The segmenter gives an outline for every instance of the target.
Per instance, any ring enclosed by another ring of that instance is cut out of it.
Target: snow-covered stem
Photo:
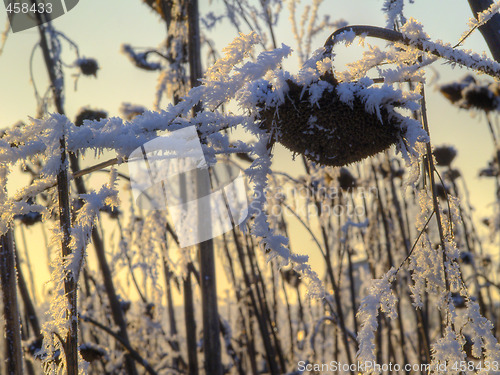
[[[495,78],[500,78],[500,64],[477,54],[473,54],[463,51],[454,49],[451,45],[438,42],[432,42],[427,39],[421,39],[409,36],[396,31],[373,26],[359,25],[352,25],[338,29],[327,38],[324,47],[326,56],[332,53],[333,47],[339,42],[346,40],[352,40],[354,36],[367,36],[381,39],[396,43],[398,42],[410,47],[414,47],[418,49],[449,61],[478,71],[489,75]]]
[[[109,302],[114,323],[120,328],[118,334],[123,342],[129,343],[129,337],[127,329],[127,325],[122,308],[116,293],[115,287],[113,282],[112,275],[106,256],[104,243],[94,223],[92,223],[92,228],[90,228],[93,247],[95,250],[99,266],[103,278],[104,286]],[[80,171],[78,156],[74,153],[69,153],[71,169],[74,174],[75,184],[78,194],[83,195],[87,194],[87,189],[81,176],[77,178],[75,172]],[[126,364],[126,370],[129,375],[137,375],[138,373],[134,362],[130,355],[126,354],[124,359]],[[111,173],[115,173],[114,168]]]
[[[389,173],[388,179],[389,181],[392,200],[388,203],[389,207],[393,206],[397,219],[398,227],[400,234],[402,244],[407,254],[409,253],[410,239],[409,240],[410,233],[405,227],[403,219],[403,213],[407,214],[407,211],[403,209],[403,206],[399,199],[394,180],[394,170],[387,152],[384,155],[384,166],[388,167]],[[396,306],[398,317],[398,327],[400,338],[400,342],[401,356],[404,362],[408,364],[408,357],[406,344],[407,344],[403,321],[403,317],[401,311],[401,300],[398,300]],[[398,284],[394,287],[399,298],[402,293],[401,287],[398,291]],[[419,320],[417,316],[415,320]],[[376,175],[374,179],[377,179]]]
[[[61,132],[59,141],[60,147],[60,166],[57,175],[60,226],[62,233],[61,243],[62,249],[62,261],[68,258],[72,252],[70,244],[71,238],[71,213],[69,203],[69,186],[67,168],[67,160],[65,131],[63,123],[61,123]],[[77,295],[78,283],[70,269],[65,275],[64,288],[68,304],[68,314],[67,319],[69,323],[69,327],[64,344],[65,363],[67,375],[77,375],[79,371],[78,360],[78,323],[77,316],[78,312],[77,303]],[[64,115],[63,96],[63,78],[60,69],[60,62],[57,56],[53,56],[52,51],[47,39],[47,29],[52,27],[50,23],[44,24],[41,19],[41,15],[37,13],[36,15],[39,19],[39,23],[38,28],[40,36],[40,44],[43,54],[45,63],[49,76],[53,92],[55,106],[59,114]]]
[[[387,264],[389,268],[395,267],[395,260],[394,260],[396,251],[391,240],[393,220],[390,206],[389,197],[386,197],[387,207],[382,196],[377,173],[373,161],[371,164],[371,168],[378,193],[376,199],[378,202],[378,209],[381,220],[385,238],[385,251],[387,255]],[[395,308],[397,315],[399,332],[400,334],[400,346],[402,354],[402,358],[406,361],[407,360],[405,344],[405,336],[401,313],[400,301],[398,299],[395,304]],[[404,227],[399,222],[399,227],[401,234],[402,241],[406,243]],[[393,204],[395,208],[399,206],[394,189],[392,191]],[[387,321],[388,336],[392,335],[392,324]],[[392,167],[389,165],[389,179],[393,186]],[[352,289],[355,281],[351,279],[350,282]],[[396,214],[399,216],[401,212],[399,207]],[[397,295],[397,285],[393,286]],[[389,340],[388,345],[392,347],[392,341]],[[353,301],[353,309],[357,310],[355,307]],[[405,252],[409,252],[407,248]],[[388,160],[386,160],[388,165],[389,164]],[[357,327],[356,328],[356,332],[358,332]],[[379,329],[379,334],[381,333]],[[389,350],[394,350],[393,348]]]
[[[175,313],[174,306],[172,291],[172,282],[174,282],[174,274],[170,269],[166,258],[168,250],[165,244],[162,247],[163,252],[164,252],[162,261],[164,274],[166,294],[167,305],[168,323],[169,329],[168,333],[172,339],[168,341],[171,345],[172,349],[176,354],[172,362],[174,367],[178,368],[181,364],[183,367],[187,367],[187,365],[182,355],[181,355],[179,342],[177,338],[178,333],[177,322]]]
[[[183,280],[183,295],[184,315],[186,338],[188,365],[189,374],[197,375],[199,371],[198,366],[197,341],[197,326],[195,317],[194,300],[191,275],[192,271],[191,272],[192,267],[188,267],[187,272]],[[190,262],[189,265],[193,265]]]
[[[220,329],[216,283],[214,245],[213,240],[209,239],[198,244],[198,258],[200,270],[200,289],[202,304],[203,328],[204,366],[206,374],[223,375],[223,369],[221,356]],[[190,73],[191,88],[199,87],[202,76],[201,53],[198,0],[187,0],[187,7],[188,29],[188,53]],[[196,185],[197,196],[205,196],[208,192],[208,187],[198,173],[192,171],[193,181]],[[198,210],[201,219],[207,207],[203,207],[203,202],[201,199],[198,204]],[[208,221],[200,221],[196,224],[199,226],[207,226],[213,225]],[[193,109],[193,117],[201,108],[201,104],[197,104]],[[202,138],[202,142],[207,141]]]
[[[40,324],[35,306],[36,306],[31,297],[23,272],[17,251],[17,248],[14,247],[15,252],[16,268],[18,276],[18,283],[19,293],[21,297],[27,318],[33,331],[33,335],[36,337],[40,337],[41,330],[40,328]],[[33,288],[33,294],[35,291]],[[14,241],[15,244],[15,238]]]
[[[5,354],[6,354],[4,371],[10,375],[23,375],[23,352],[21,340],[21,325],[17,295],[17,280],[16,265],[12,229],[10,229],[0,237],[0,282],[3,306],[3,315],[5,328],[4,332],[5,340]]]
[[[224,254],[226,258],[227,264],[226,271],[228,275],[228,279],[234,284],[232,285],[238,285],[238,280],[236,275],[235,264],[233,260],[233,257],[229,248],[229,236],[223,233],[223,244]],[[243,307],[244,303],[244,298],[240,290],[238,288],[234,291],[235,293],[237,307],[239,315],[239,319],[241,320],[241,327],[238,327],[243,331],[247,329],[249,323],[247,322],[252,319],[250,316],[247,320],[247,315],[252,316],[246,312]],[[255,365],[255,354],[254,356],[255,348],[249,348],[250,359]],[[241,246],[241,244],[238,237],[233,228],[232,235],[235,239],[235,246]],[[240,375],[244,375],[244,372],[243,368],[241,360],[238,365],[238,371]],[[247,335],[246,345],[250,345]],[[246,304],[248,309],[248,305]]]
[[[442,267],[444,280],[447,293],[451,293],[450,287],[450,283],[447,272],[447,263],[450,261],[447,257],[446,251],[447,247],[447,240],[445,236],[444,226],[438,201],[437,192],[437,188],[435,180],[435,168],[430,139],[426,146],[427,155],[426,153],[427,172],[429,177],[429,183],[432,195],[433,209],[436,218],[442,253]],[[428,124],[424,88],[421,91],[422,98],[421,102],[423,127],[430,137],[430,132]]]

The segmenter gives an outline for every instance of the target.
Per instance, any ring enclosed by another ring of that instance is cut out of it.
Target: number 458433
[[[495,371],[495,372],[500,370],[500,365],[498,361],[490,361],[480,362],[476,363],[472,361],[461,361],[459,362],[455,362],[453,366],[452,365],[452,370],[457,371],[464,371],[462,372],[471,371],[481,370],[490,371]]]
[[[36,3],[32,4],[24,3],[9,3],[6,8],[7,13],[12,13],[17,14],[21,13],[25,14],[30,13],[52,13],[52,3]]]

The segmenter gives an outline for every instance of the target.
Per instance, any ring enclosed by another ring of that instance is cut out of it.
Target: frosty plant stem
[[[221,355],[221,346],[219,336],[220,331],[216,284],[214,247],[213,240],[209,239],[198,244],[198,256],[200,267],[200,284],[202,303],[203,327],[203,341],[205,369],[206,374],[215,375],[223,375],[223,369]],[[188,51],[191,87],[199,86],[199,80],[202,76],[202,71],[200,55],[201,51],[199,23],[198,0],[187,0],[188,32]],[[205,196],[207,187],[200,175],[195,170],[194,177],[198,196]],[[200,220],[207,208],[203,206],[203,200],[200,200],[198,204],[199,226],[211,225],[210,222],[201,222]],[[193,116],[200,109],[198,105],[193,108]]]
[[[96,227],[93,227],[91,234],[92,240],[103,279],[104,287],[108,298],[113,320],[119,329],[120,343],[126,342],[125,348],[130,347],[130,343],[127,328],[127,323],[116,292],[112,278],[112,273],[106,258],[104,243]],[[127,374],[132,375],[137,375],[137,370],[133,358],[129,350],[129,354],[125,354],[124,360]],[[87,194],[87,189],[82,178],[74,176],[75,184],[78,194]],[[80,170],[78,156],[73,153],[69,153],[70,166],[73,172]]]
[[[5,322],[5,362],[6,366],[5,369],[9,375],[23,375],[23,361],[21,339],[21,332],[19,310],[17,299],[16,274],[16,267],[14,247],[12,233],[12,229],[8,229],[8,231],[0,237],[0,279],[3,301],[3,315]]]
[[[496,78],[500,78],[500,64],[475,54],[471,55],[463,51],[457,50],[451,46],[442,44],[424,39],[412,39],[397,31],[373,26],[361,25],[353,25],[341,28],[337,30],[328,37],[324,45],[325,51],[325,55],[331,54],[335,44],[343,40],[351,39],[349,34],[353,32],[355,36],[369,36],[393,42],[399,42],[416,48],[424,52],[430,53],[438,57],[443,58],[460,65],[471,68]]]
[[[447,256],[446,255],[446,241],[443,229],[442,219],[437,196],[437,190],[434,175],[435,167],[432,154],[432,150],[430,141],[426,143],[427,156],[427,165],[430,184],[432,193],[434,212],[435,213],[442,250],[443,267],[443,271],[446,290],[450,293],[450,286],[446,271]],[[421,91],[422,98],[421,102],[422,110],[422,120],[425,131],[429,134],[429,138],[430,140],[430,135],[427,118],[425,98],[425,93],[423,87]]]
[[[78,375],[78,330],[77,307],[77,283],[71,270],[68,270],[64,282],[64,287],[68,302],[68,314],[66,318],[69,323],[68,330],[64,343],[64,349],[66,361],[66,367],[67,375]],[[71,236],[71,216],[69,202],[69,186],[68,182],[66,142],[63,128],[61,136],[59,141],[61,157],[60,169],[57,175],[57,180],[59,204],[59,214],[60,226],[62,234],[62,261],[64,262],[73,253],[70,246]],[[43,54],[45,63],[49,76],[54,97],[54,102],[57,110],[60,114],[64,114],[62,94],[62,76],[58,76],[56,70],[56,62],[52,55],[47,41],[46,32],[46,27],[42,22],[39,22],[40,44]],[[40,21],[42,16],[40,13],[36,13]],[[38,2],[32,1],[35,5]],[[49,28],[51,24],[47,24]]]

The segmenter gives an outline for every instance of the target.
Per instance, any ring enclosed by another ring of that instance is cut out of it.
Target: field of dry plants
[[[199,4],[197,0],[134,0],[149,10],[150,22],[162,22],[166,35],[160,47],[143,49],[122,42],[123,64],[133,64],[140,73],[158,77],[150,107],[127,103],[125,92],[120,116],[109,116],[105,101],[99,108],[83,103],[77,116],[67,115],[66,98],[73,96],[79,82],[90,80],[99,85],[99,59],[78,48],[78,38],[54,26],[48,13],[37,14],[39,25],[30,29],[40,37],[32,53],[43,65],[47,86],[31,71],[38,111],[14,124],[0,123],[0,275],[2,323],[0,374],[172,374],[243,375],[274,374],[500,374],[500,143],[500,1],[468,0],[472,12],[463,15],[464,32],[459,42],[434,40],[408,9],[412,0],[379,0],[386,25],[354,25],[331,13],[323,0],[222,0]],[[447,144],[434,144],[426,94],[432,90],[447,100],[448,107],[468,119],[472,113],[490,137],[473,141],[492,156],[476,174],[495,188],[488,198],[488,216],[477,214],[470,194],[486,194],[471,189],[458,161],[451,130]],[[228,194],[204,211],[199,199],[196,224],[185,228],[175,220],[173,197],[177,192],[184,203],[190,195],[204,197],[221,184],[223,170],[241,172],[244,208],[235,211]],[[198,173],[181,173],[178,192],[164,169],[169,160],[185,157],[186,149],[168,137],[191,128],[213,184],[207,188]],[[148,174],[165,193],[166,208],[151,203],[156,198],[131,171],[135,153],[168,138],[171,146],[153,150],[158,159],[147,161]],[[490,51],[470,51],[461,46],[471,35],[481,34]],[[429,79],[435,65],[454,66],[454,80]],[[336,65],[336,56],[357,47],[360,57],[342,66]],[[230,225],[219,232],[213,213],[229,211]],[[48,259],[48,280],[39,277],[39,253]],[[212,36],[222,29],[233,41],[222,47]],[[279,39],[285,31],[295,38],[291,48]],[[274,158],[278,151],[287,156],[288,168]],[[3,34],[0,53],[11,37],[8,28]],[[135,193],[142,195],[151,205],[141,205]],[[298,62],[297,69],[287,70],[290,59]]]

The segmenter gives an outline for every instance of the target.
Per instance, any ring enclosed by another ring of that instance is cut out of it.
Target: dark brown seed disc
[[[304,155],[311,160],[324,165],[335,166],[342,166],[362,160],[386,149],[398,141],[402,131],[397,120],[390,117],[388,109],[380,107],[381,122],[376,113],[372,114],[367,112],[364,103],[355,96],[352,107],[339,99],[335,89],[337,83],[332,75],[321,77],[335,87],[332,91],[325,90],[316,104],[311,105],[309,100],[310,95],[307,89],[290,80],[287,81],[289,89],[284,103],[277,108],[265,108],[260,112],[261,126],[268,130],[276,130],[276,139],[292,152]]]

